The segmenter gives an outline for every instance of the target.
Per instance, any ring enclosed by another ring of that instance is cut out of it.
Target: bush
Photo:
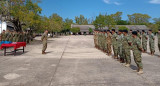
[[[128,28],[124,26],[120,26],[118,30],[130,30]]]

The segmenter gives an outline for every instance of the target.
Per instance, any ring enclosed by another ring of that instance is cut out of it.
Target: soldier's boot
[[[130,67],[130,64],[126,64],[125,67]]]
[[[143,69],[139,69],[140,70],[136,73],[140,74],[143,74]]]
[[[42,53],[42,54],[46,54],[43,50]]]

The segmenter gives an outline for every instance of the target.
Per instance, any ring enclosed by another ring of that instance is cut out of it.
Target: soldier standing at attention
[[[139,30],[137,30],[137,35],[141,41],[141,34]]]
[[[122,45],[123,37],[122,30],[119,30],[118,33],[117,46],[118,44],[118,54],[120,58],[119,59],[121,63],[125,63],[124,62],[122,51]]]
[[[133,45],[132,49],[133,47],[133,52],[135,63],[136,63],[138,68],[137,71],[138,74],[143,74],[143,68],[142,61],[141,52],[143,52],[142,45],[141,47],[141,42],[138,36],[137,38],[137,34],[138,35],[136,31],[134,31],[133,33],[132,31],[133,37],[132,47]]]
[[[147,51],[147,42],[148,38],[146,33],[143,29],[142,32],[142,43],[143,49],[146,54]]]
[[[107,55],[110,56],[111,56],[112,53],[110,52],[112,52],[111,47],[111,42],[112,36],[109,29],[108,31],[107,29],[107,36],[106,40],[107,44]]]
[[[114,55],[114,59],[117,59],[118,57],[118,52],[117,39],[118,36],[117,35],[115,32],[115,29],[112,29],[112,43]]]
[[[157,35],[158,39],[158,46],[160,52],[160,28]],[[159,57],[160,57],[160,56],[159,55]]]
[[[124,50],[123,49],[124,53],[124,56],[126,61],[126,65],[124,66],[129,67],[131,63],[131,59],[130,46],[131,42],[130,38],[128,34],[128,32],[129,31],[125,30],[123,32],[124,35],[123,44],[122,43]]]
[[[151,55],[153,56],[155,52],[155,48],[154,45],[155,45],[154,42],[155,44],[154,39],[155,41],[154,34],[152,32],[152,30],[149,30],[149,43]]]
[[[47,44],[48,34],[48,30],[45,30],[44,34],[42,35],[41,40],[43,43],[42,54],[46,54],[46,52],[45,52],[47,48]]]

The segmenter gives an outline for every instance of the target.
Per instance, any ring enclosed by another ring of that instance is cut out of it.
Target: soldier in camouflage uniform
[[[104,30],[102,34],[103,40],[102,39],[103,43],[103,47],[102,45],[103,48],[103,52],[106,52],[105,49],[106,51],[105,46],[106,41],[105,38],[106,40],[105,36],[105,32]]]
[[[118,51],[117,38],[118,37],[116,33],[115,34],[115,29],[112,29],[112,43],[114,55],[114,59],[117,59],[118,57]]]
[[[5,35],[5,41],[9,41],[9,37],[10,31],[8,30],[6,30]]]
[[[144,52],[147,52],[147,42],[148,38],[146,33],[143,29],[142,31],[142,44]]]
[[[142,60],[141,53],[143,50],[141,44],[141,42],[138,36],[137,37],[138,34],[136,31],[132,32],[133,36],[133,38],[132,47],[133,45],[132,49],[133,47],[133,52],[135,63],[136,63],[138,68],[137,71],[138,74],[142,74],[143,73],[143,69]]]
[[[46,52],[45,52],[47,48],[47,44],[48,34],[48,30],[45,30],[44,34],[42,35],[41,40],[43,43],[43,45],[42,54],[46,54]]]
[[[152,34],[152,30],[149,30],[149,43],[151,55],[154,55],[155,51],[155,41],[154,43],[155,38],[153,32]]]
[[[124,57],[122,52],[122,48],[123,36],[123,31],[121,30],[118,31],[118,36],[117,41],[118,49],[119,61],[122,63],[124,63]]]
[[[109,29],[108,31],[107,29],[107,36],[106,40],[107,46],[107,55],[110,56],[111,56],[112,52],[111,47],[111,42],[112,36]]]
[[[158,46],[160,52],[160,28],[157,35],[158,41]],[[160,57],[160,56],[159,55],[159,57]]]
[[[141,41],[141,34],[139,30],[137,30],[137,35]]]
[[[4,29],[2,33],[1,32],[1,37],[2,41],[5,41],[6,33]]]
[[[126,65],[124,66],[129,67],[131,63],[131,59],[130,46],[131,42],[130,38],[128,34],[128,31],[126,30],[123,31],[124,36],[122,45],[123,47],[124,59],[125,57]]]

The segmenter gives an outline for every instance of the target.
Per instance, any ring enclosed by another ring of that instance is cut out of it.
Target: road
[[[39,36],[31,44],[27,45],[24,55],[20,51],[17,56],[9,55],[4,57],[2,51],[0,51],[0,86],[160,86],[160,58],[156,56],[160,53],[159,52],[156,46],[156,55],[151,57],[149,54],[142,54],[143,60],[144,70],[144,74],[139,75],[135,72],[136,66],[132,55],[132,66],[129,68],[125,67],[120,63],[112,58],[108,56],[104,53],[94,48],[93,36],[63,36],[65,37],[54,38],[50,38],[48,41],[47,55],[42,55],[41,52],[42,45]],[[9,49],[10,52],[13,49]]]

